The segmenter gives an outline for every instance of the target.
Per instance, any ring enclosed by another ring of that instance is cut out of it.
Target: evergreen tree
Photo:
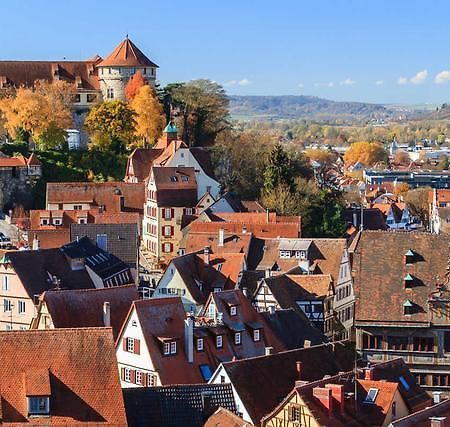
[[[269,156],[269,160],[264,173],[264,189],[269,192],[271,191],[279,185],[287,185],[292,191],[294,182],[294,173],[291,160],[279,142],[271,149]]]

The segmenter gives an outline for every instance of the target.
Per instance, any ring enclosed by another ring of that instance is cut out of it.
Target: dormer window
[[[237,315],[237,306],[231,306],[230,309],[230,316],[234,316]]]
[[[414,279],[412,275],[408,273],[404,278],[404,282],[405,288],[408,288],[412,286],[414,282]]]
[[[178,180],[179,179],[175,176],[171,176],[170,179],[171,182],[177,182]]]
[[[177,345],[176,341],[167,341],[169,342],[164,342],[163,349],[163,354],[167,356],[168,355],[175,355],[177,352]]]
[[[49,415],[50,409],[49,400],[49,396],[28,396],[28,414],[32,416]]]
[[[188,182],[189,180],[189,176],[185,175],[183,175],[182,174],[181,179],[183,182]]]
[[[203,351],[204,349],[204,342],[203,338],[198,338],[197,341],[197,351]]]
[[[49,218],[42,218],[41,221],[41,225],[49,225]]]
[[[235,345],[240,345],[242,343],[242,339],[241,332],[236,332],[234,336],[234,341]]]
[[[415,254],[414,253],[410,248],[405,254],[404,257],[405,264],[412,264],[414,261]]]
[[[291,251],[287,250],[280,250],[280,258],[291,258]]]
[[[414,305],[410,300],[406,300],[404,304],[403,303],[404,311],[404,315],[409,315],[413,314]]]
[[[56,226],[61,225],[62,223],[62,222],[61,218],[54,218],[53,220],[53,224]]]
[[[222,348],[223,346],[223,339],[222,335],[217,335],[216,338],[216,347],[218,348]]]
[[[253,332],[253,338],[254,342],[259,342],[261,339],[261,334],[259,329],[255,329]]]

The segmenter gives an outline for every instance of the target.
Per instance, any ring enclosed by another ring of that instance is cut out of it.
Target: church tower
[[[158,66],[142,53],[132,41],[127,36],[114,50],[114,51],[96,66],[98,73],[98,77],[100,84],[100,88],[104,100],[126,99],[124,89],[130,78],[138,71],[141,73],[147,83],[154,86],[156,78],[156,70]]]

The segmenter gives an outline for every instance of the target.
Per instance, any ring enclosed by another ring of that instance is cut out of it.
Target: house
[[[61,251],[64,255],[69,263],[72,270],[83,270],[85,269],[96,288],[104,288],[129,284],[135,282],[135,278],[129,266],[121,260],[92,242],[88,237],[85,236],[61,247]]]
[[[402,418],[396,419],[389,424],[389,427],[447,427],[450,419],[450,400],[448,399],[434,404],[434,405],[408,415]]]
[[[38,303],[39,296],[46,291],[54,289],[68,290],[101,288],[133,283],[133,279],[129,267],[115,257],[92,244],[86,237],[77,241],[59,248],[30,251],[7,251],[0,261],[0,299],[3,307],[0,311],[0,329],[6,330],[17,329],[28,329],[35,314],[35,307]]]
[[[44,292],[39,298],[39,302],[36,309],[36,314],[32,321],[31,329],[79,328],[94,327],[111,327],[114,339],[116,339],[133,301],[140,299],[135,285],[126,285],[109,288],[78,290],[52,290]]]
[[[437,234],[442,233],[446,233],[446,234],[450,232],[450,189],[429,190],[428,195],[429,212],[430,232]]]
[[[210,293],[220,291],[233,289],[239,286],[240,281],[243,272],[246,268],[246,262],[244,253],[218,254],[210,254],[206,247],[203,254],[192,253],[173,258],[164,272],[153,294],[154,298],[164,298],[168,296],[180,296],[187,312],[192,312],[197,313],[206,302]]]
[[[186,314],[180,298],[176,297],[134,301],[116,341],[116,351],[120,375],[123,388],[181,384],[197,384],[207,382],[221,361],[264,354],[266,347],[273,347],[276,351],[284,348],[273,334],[265,320],[253,310],[250,304],[241,296],[224,292],[218,294],[220,298],[228,300],[232,297],[237,310],[235,315],[223,313],[221,318],[218,314],[213,318],[195,317]]]
[[[391,202],[389,201],[385,203],[375,203],[371,204],[371,208],[380,210],[384,217],[387,227],[392,230],[414,230],[417,228],[417,224],[413,217],[410,213],[408,207],[405,203],[399,202]]]
[[[203,427],[205,422],[219,407],[235,416],[236,410],[231,384],[189,384],[187,385],[174,385],[143,388],[125,388],[123,392],[128,424],[129,427],[147,426],[170,427]]]
[[[78,217],[82,218],[82,213],[87,218],[88,211],[92,209],[96,209],[102,212],[112,213],[125,212],[133,212],[142,214],[145,196],[145,188],[143,183],[107,182],[100,183],[90,182],[63,182],[59,183],[47,183],[46,196],[46,210],[67,211],[71,210],[80,211]],[[88,223],[87,219],[83,221],[77,221],[80,223]]]
[[[143,242],[148,251],[156,258],[167,261],[177,254],[179,242],[181,238],[181,227],[183,215],[190,214],[197,201],[197,185],[195,169],[191,167],[152,167],[148,182],[146,193],[146,201],[144,207],[143,232]]]
[[[112,336],[110,328],[82,328],[80,329],[65,329],[18,331],[0,333],[0,370],[2,379],[1,396],[2,425],[12,425],[84,426],[88,425],[126,426],[126,415],[117,370]]]
[[[263,356],[227,362],[222,363],[216,370],[208,383],[231,383],[239,415],[247,422],[258,426],[264,415],[271,412],[291,391],[296,381],[300,380],[309,382],[321,379],[326,375],[336,375],[338,372],[352,370],[354,362],[354,347],[348,342],[340,342],[333,344],[324,344],[296,350],[292,350]]]
[[[10,88],[27,87],[34,87],[36,80],[42,80],[50,82],[59,81],[64,81],[75,86],[77,92],[74,104],[75,109],[83,111],[104,100],[125,99],[124,89],[128,81],[135,72],[139,71],[147,83],[154,86],[155,82],[157,65],[145,56],[127,36],[113,51],[113,52],[104,59],[97,55],[84,61],[0,61],[0,91],[4,91]]]
[[[386,224],[386,220],[383,214],[379,209],[375,208],[356,208],[353,207],[344,209],[344,219],[348,226],[347,234],[352,234],[356,231],[361,229],[368,230],[385,230],[389,227]]]
[[[341,373],[312,382],[297,381],[293,391],[269,414],[263,418],[261,425],[265,427],[273,427],[282,425],[291,426],[329,425],[336,426],[388,426],[392,420],[406,416],[412,411],[411,404],[411,390],[415,390],[412,399],[420,399],[422,403],[429,402],[429,398],[417,385],[411,374],[407,376],[399,375],[394,381],[383,375],[383,369],[377,370],[378,379],[374,378],[374,369],[370,368],[364,370],[364,377],[358,372],[353,371]]]
[[[288,309],[301,310],[307,318],[311,322],[328,336],[333,336],[335,332],[334,320],[333,301],[335,294],[333,283],[330,275],[300,274],[296,275],[290,274],[284,274],[263,279],[255,295],[254,304],[259,313],[271,309]]]
[[[42,175],[42,165],[40,161],[33,152],[27,159],[24,155],[19,155],[12,157],[7,157],[3,154],[0,158],[0,190],[2,193],[2,198],[0,206],[1,209],[11,209],[13,205],[19,203],[30,207],[32,200],[32,189]],[[1,84],[0,89],[1,92]]]
[[[280,239],[264,239],[261,251],[254,247],[248,260],[248,268],[265,272],[265,279],[256,281],[256,284],[245,283],[251,287],[248,292],[253,296],[254,305],[262,310],[268,310],[272,304],[281,308],[296,307],[292,303],[299,296],[300,287],[289,279],[295,276],[295,279],[311,289],[317,278],[328,289],[331,282],[334,292],[328,292],[316,301],[317,308],[324,307],[323,303],[331,300],[331,306],[324,312],[333,313],[340,329],[339,334],[334,338],[346,338],[350,336],[353,324],[353,312],[354,298],[348,250],[345,239],[328,239],[324,238],[312,239]],[[272,295],[271,287],[275,288],[279,282],[284,284],[275,290],[280,293],[287,292],[279,296],[283,301],[281,305],[276,303],[277,298]],[[337,333],[336,326],[332,326],[334,322],[330,317],[328,324],[325,329],[332,335]],[[286,298],[289,294],[289,289],[295,291],[291,296],[291,305],[286,303]],[[289,273],[289,277],[283,276],[279,279],[276,275],[284,272]],[[313,275],[312,279],[299,277],[299,275]],[[264,281],[269,281],[266,285]]]
[[[450,325],[450,312],[447,301],[449,246],[449,239],[444,235],[436,235],[424,233],[413,233],[370,231],[362,231],[354,249],[352,273],[354,277],[356,345],[363,357],[372,362],[378,362],[400,356],[404,358],[420,385],[428,391],[450,391],[450,366],[446,355],[450,353],[450,335],[447,331]]]
[[[208,419],[204,425],[204,427],[253,427],[253,425],[247,422],[240,417],[228,410],[221,407],[215,411]]]

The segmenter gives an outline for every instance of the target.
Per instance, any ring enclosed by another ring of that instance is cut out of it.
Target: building
[[[366,169],[363,173],[364,180],[368,184],[375,185],[379,185],[387,182],[406,183],[412,188],[423,187],[430,187],[440,189],[444,189],[450,187],[450,174],[446,171],[412,171],[408,170],[404,171],[394,170],[374,170]]]
[[[398,377],[392,380],[390,375],[385,375],[384,369],[390,371],[389,367],[383,366],[378,369],[369,368],[364,371],[364,376],[359,372],[352,371],[339,374],[312,382],[297,381],[293,391],[269,414],[264,417],[261,425],[265,427],[285,427],[323,425],[342,426],[388,426],[392,421],[410,414],[417,405],[418,400],[423,408],[430,400],[415,382],[414,378],[407,370],[403,369],[401,360],[392,362],[402,370],[397,372]]]
[[[450,366],[446,355],[450,353],[450,313],[448,303],[448,279],[449,241],[448,236],[423,233],[413,233],[370,231],[363,231],[354,248],[352,273],[354,277],[356,346],[363,358],[373,362],[377,362],[399,357],[403,357],[420,385],[428,391],[450,391]]]
[[[0,204],[0,209],[10,209],[16,204],[21,204],[27,206],[31,206],[32,198],[32,189],[38,180],[42,175],[42,164],[33,152],[28,159],[22,155],[18,155],[13,157],[7,157],[3,155],[0,158],[0,189],[2,196]]]
[[[191,167],[152,167],[146,192],[146,201],[144,207],[143,234],[143,243],[147,250],[156,258],[167,262],[178,254],[178,244],[182,236],[181,232],[183,215],[190,215],[197,202],[197,185],[195,169]]]
[[[297,380],[310,382],[321,379],[326,375],[335,375],[340,372],[345,372],[353,368],[354,360],[354,348],[349,342],[339,342],[332,345],[326,344],[257,357],[221,363],[208,383],[231,383],[239,415],[247,422],[258,425],[263,417],[274,409],[292,390]]]
[[[0,333],[0,368],[2,380],[1,399],[1,418],[4,425],[84,426],[89,425],[104,426],[126,426],[126,415],[116,365],[112,335],[110,328],[82,328],[80,329],[61,329],[6,332]]]
[[[389,424],[389,427],[447,427],[450,419],[450,399],[437,402],[434,405],[413,413],[402,418],[397,419]]]
[[[126,285],[109,288],[81,290],[52,290],[44,292],[39,298],[39,302],[36,309],[36,313],[31,325],[31,329],[81,328],[92,327],[112,327],[113,339],[116,339],[133,301],[140,299],[136,285]]]
[[[136,387],[147,387],[159,385],[188,384],[206,383],[221,361],[260,355],[264,354],[266,346],[282,351],[283,346],[274,335],[264,318],[254,311],[249,303],[241,296],[237,295],[238,291],[219,293],[217,297],[228,301],[233,298],[236,314],[228,314],[224,312],[222,317],[206,318],[186,315],[180,298],[164,298],[134,301],[116,342],[116,351],[120,375],[123,388]]]
[[[228,410],[221,407],[214,412],[208,419],[204,425],[204,427],[254,427],[251,423],[247,422],[240,417]]]
[[[203,427],[205,422],[220,406],[232,414],[236,414],[236,407],[232,390],[230,384],[190,384],[188,385],[176,385],[141,388],[125,388],[123,392],[128,424],[129,427],[147,426],[170,427]]]
[[[74,105],[75,109],[86,109],[104,100],[125,99],[124,89],[128,81],[136,72],[140,72],[147,83],[154,86],[156,78],[156,70],[158,66],[145,56],[127,36],[114,50],[111,54],[104,59],[97,55],[92,58],[82,61],[0,61],[0,91],[13,87],[17,88],[23,86],[32,88],[37,80],[42,80],[50,82],[63,81],[74,85],[77,91]]]
[[[88,210],[97,209],[100,213],[104,212],[111,213],[127,212],[129,213],[133,212],[142,214],[145,197],[145,191],[143,183],[107,182],[100,183],[90,182],[57,182],[53,183],[47,183],[46,194],[46,210],[65,211],[76,210],[80,219],[77,223],[87,223]],[[81,218],[87,218],[82,221]]]
[[[385,223],[390,230],[406,230],[404,231],[416,230],[418,225],[416,220],[410,213],[408,207],[406,203],[387,200],[386,202],[382,203],[376,203],[370,204],[371,208],[378,209],[383,215],[385,219]]]
[[[450,189],[441,189],[437,190],[435,189],[429,191],[428,195],[429,211],[429,215],[430,231],[436,234],[443,233],[447,234],[450,233]]]
[[[153,294],[153,298],[164,298],[168,296],[180,296],[186,311],[196,313],[203,307],[209,297],[210,293],[234,289],[239,286],[243,272],[246,268],[246,264],[245,255],[241,253],[221,254],[210,254],[207,247],[203,254],[192,253],[173,258],[164,272]]]

